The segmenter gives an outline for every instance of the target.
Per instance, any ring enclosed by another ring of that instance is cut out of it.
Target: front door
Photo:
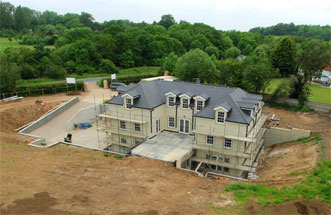
[[[159,119],[157,120],[156,121],[156,134],[160,133],[160,119]]]
[[[184,133],[188,134],[189,132],[190,121],[186,119],[180,119],[180,124],[179,128],[180,126],[180,131],[178,132],[183,133]]]

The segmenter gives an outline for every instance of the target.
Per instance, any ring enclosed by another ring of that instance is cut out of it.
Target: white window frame
[[[227,149],[232,149],[232,139],[226,138],[224,140],[224,148]],[[231,146],[230,147],[226,145],[228,144],[229,142]]]
[[[188,109],[189,107],[189,99],[187,98],[182,98],[182,109]],[[187,107],[184,107],[184,100],[187,100]]]
[[[171,96],[168,96],[168,107],[174,107],[175,105],[175,97]],[[173,101],[171,104],[170,99],[173,99]]]
[[[220,124],[224,124],[225,122],[225,112],[219,111],[217,113],[216,119],[216,123]],[[223,117],[219,115],[223,114]]]
[[[203,109],[204,105],[204,101],[198,100],[196,102],[196,110],[199,111]],[[199,107],[199,103],[201,102],[201,109],[197,108]]]
[[[127,144],[127,142],[125,138],[121,137],[120,139],[120,143],[123,144]],[[124,140],[124,141],[123,142],[123,140]]]
[[[175,128],[175,118],[170,116],[168,118],[168,127],[171,128]],[[174,119],[173,120],[172,124],[173,122],[173,126],[170,125],[170,118]]]
[[[214,136],[208,135],[206,137],[206,145],[208,145],[212,146],[214,143]],[[212,140],[212,143],[208,143],[208,137],[210,140],[210,136]]]
[[[142,132],[141,131],[141,124],[139,123],[134,123],[134,131],[138,133]],[[139,127],[139,130],[135,129]],[[137,127],[137,125],[138,125],[138,126]]]
[[[120,120],[119,123],[119,128],[122,130],[126,130],[126,122],[124,120]],[[124,124],[124,128],[122,128],[121,124],[122,126],[121,122],[122,124],[122,121]]]
[[[125,108],[129,110],[132,110],[132,107],[133,103],[132,98],[125,98]],[[128,106],[129,103],[130,106]],[[131,102],[128,102],[129,101]]]

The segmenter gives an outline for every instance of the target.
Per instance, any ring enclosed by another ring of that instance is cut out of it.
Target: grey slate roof
[[[154,80],[149,82],[140,82],[135,85],[131,85],[131,88],[122,94],[128,94],[136,98],[132,106],[136,108],[152,109],[166,103],[166,98],[165,93],[172,92],[178,96],[182,94],[186,94],[208,98],[208,101],[203,109],[193,116],[198,117],[214,119],[215,113],[214,108],[220,105],[225,105],[224,107],[230,110],[227,115],[226,121],[249,124],[252,119],[250,115],[243,111],[242,108],[251,109],[263,99],[261,95],[250,94],[239,88],[222,87],[185,82],[173,81]],[[109,104],[123,105],[123,99],[121,96],[117,96],[106,102]]]

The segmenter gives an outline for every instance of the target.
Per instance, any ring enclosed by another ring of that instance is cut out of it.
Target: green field
[[[33,45],[23,45],[19,44],[20,40],[11,39],[13,40],[11,41],[9,41],[8,38],[0,38],[0,52],[3,52],[6,48],[11,47],[15,48],[19,47],[23,47],[31,49],[33,49]],[[46,48],[54,48],[54,46],[46,46]]]
[[[331,104],[331,88],[323,87],[316,83],[311,83],[310,86],[309,85],[311,95],[309,97],[309,101],[320,102],[322,103]],[[278,79],[273,79],[270,83],[269,88],[268,86],[265,92],[267,94],[272,94],[282,81],[287,81],[291,80],[289,78],[285,78],[281,79],[282,78],[276,78]]]

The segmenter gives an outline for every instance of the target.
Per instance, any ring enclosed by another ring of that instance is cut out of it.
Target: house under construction
[[[252,175],[257,165],[257,159],[263,146],[265,130],[264,125],[268,115],[262,112],[262,96],[248,93],[241,89],[175,81],[155,80],[148,82],[140,82],[136,84],[130,84],[126,89],[122,89],[122,93],[106,102],[106,112],[99,114],[98,127],[100,132],[105,132],[106,139],[102,140],[107,144],[107,150],[123,153],[130,153],[138,155],[177,163],[178,167],[216,174],[245,178]]]

